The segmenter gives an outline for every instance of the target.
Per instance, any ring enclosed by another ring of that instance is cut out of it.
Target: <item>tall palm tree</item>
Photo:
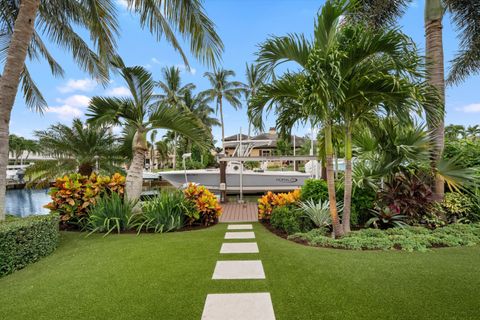
[[[223,109],[223,104],[224,98],[233,108],[237,109],[241,108],[241,97],[245,90],[245,85],[238,81],[230,81],[229,77],[235,77],[235,73],[233,70],[215,69],[215,72],[206,72],[204,75],[210,83],[211,88],[206,90],[201,93],[208,101],[212,102],[214,101],[216,105],[216,112],[220,112],[220,119],[222,134],[222,145],[223,153],[225,150],[224,145],[225,133]]]
[[[37,138],[43,154],[54,156],[55,160],[45,160],[35,161],[35,163],[27,168],[26,174],[32,177],[29,185],[46,186],[57,177],[74,172],[89,176],[94,170],[97,162],[103,173],[111,174],[122,170],[117,165],[121,164],[123,160],[119,153],[119,146],[114,136],[106,126],[86,125],[79,119],[74,119],[71,127],[60,123],[50,126],[47,130],[37,131],[34,133]]]
[[[428,92],[428,87],[418,82],[419,74],[418,68],[420,64],[416,52],[411,52],[412,46],[407,38],[397,30],[379,31],[370,30],[357,24],[340,24],[342,18],[349,8],[347,1],[333,2],[327,1],[317,19],[314,32],[315,36],[313,44],[307,41],[303,35],[290,35],[286,37],[268,39],[260,48],[259,63],[269,70],[286,61],[296,62],[304,69],[297,74],[288,73],[262,88],[251,106],[250,114],[254,119],[259,117],[263,108],[271,108],[275,103],[278,116],[277,125],[291,127],[297,121],[309,121],[322,126],[324,131],[323,138],[325,151],[327,180],[331,212],[335,235],[339,236],[350,231],[350,212],[352,185],[352,129],[359,120],[374,117],[382,109],[406,116],[425,99],[421,97]],[[339,122],[343,124],[345,132],[344,144],[346,161],[343,226],[340,226],[336,205],[333,163],[334,149],[332,127]]]
[[[262,71],[258,64],[246,64],[246,81],[245,85],[246,87],[245,94],[245,98],[247,101],[247,106],[250,97],[255,96],[258,90],[261,86],[267,79],[268,73]],[[248,132],[248,136],[250,139],[251,131],[251,124],[249,120]]]
[[[193,113],[206,127],[210,129],[215,126],[220,126],[221,124],[219,120],[215,117],[211,115],[215,113],[215,110],[208,104],[208,100],[200,94],[196,95],[191,92],[193,91],[189,91],[184,94],[183,100],[185,107]]]
[[[126,198],[135,200],[139,198],[142,190],[144,159],[148,149],[146,135],[152,130],[161,128],[171,130],[187,137],[201,146],[206,147],[210,136],[200,121],[189,112],[172,107],[156,98],[153,92],[155,83],[150,72],[142,67],[126,67],[120,59],[115,62],[120,73],[127,85],[131,93],[131,97],[120,98],[110,97],[93,97],[88,108],[89,122],[122,124],[135,132],[132,141],[132,160],[127,172],[126,185]]]
[[[447,82],[453,84],[458,84],[471,75],[480,71],[480,40],[480,7],[477,1],[451,0],[425,0],[425,22],[426,56],[428,72],[427,80],[432,86],[436,87],[440,96],[438,107],[442,113],[445,107],[445,85],[442,20],[446,12],[449,12],[453,22],[458,30],[461,49],[452,61],[452,65]],[[395,23],[396,19],[404,13],[407,7],[414,0],[358,0],[352,16],[357,20],[367,22],[370,26],[377,27]],[[435,165],[441,158],[444,146],[444,120],[435,122],[429,125],[435,137],[435,146],[432,153],[433,157],[432,168],[435,169]],[[439,200],[443,199],[444,191],[444,183],[441,176],[437,176],[434,188],[435,198]]]
[[[54,76],[62,76],[64,72],[60,64],[55,61],[42,37],[48,38],[50,42],[68,50],[77,64],[93,78],[106,84],[109,76],[109,58],[116,54],[116,38],[119,33],[119,24],[117,18],[118,1],[104,0],[81,1],[71,0],[29,0],[15,1],[0,1],[0,41],[2,45],[0,52],[0,60],[5,61],[0,80],[0,221],[4,219],[4,212],[6,177],[6,167],[8,160],[8,148],[9,122],[16,95],[20,84],[27,104],[30,108],[42,110],[46,106],[46,102],[30,75],[26,63],[27,57],[32,60],[43,58],[47,61]],[[201,0],[179,0],[145,1],[126,0],[129,11],[137,15],[142,28],[147,29],[159,40],[164,37],[181,55],[188,67],[188,62],[175,34],[181,34],[190,44],[190,50],[195,57],[210,65],[215,65],[223,50],[223,44],[216,32],[212,21],[206,16]],[[88,41],[75,31],[76,26],[88,32]],[[88,46],[89,42],[93,43],[93,50]]]
[[[185,108],[184,95],[191,90],[195,89],[195,85],[193,83],[189,83],[185,85],[182,85],[180,68],[176,67],[172,66],[172,67],[162,69],[162,80],[155,83],[162,91],[162,93],[157,95],[158,99],[169,105],[170,107],[175,108],[180,110]],[[178,141],[178,136],[176,132],[174,135],[174,149],[178,148],[177,147]],[[176,168],[176,162],[177,154],[176,149],[173,155],[173,167]]]
[[[150,133],[149,141],[148,146],[149,144],[150,154],[150,163],[149,170],[152,171],[153,171],[155,162],[155,155],[156,139],[158,132],[157,130],[152,130]]]
[[[39,146],[37,141],[29,139],[26,139],[22,137],[11,134],[9,137],[9,152],[13,155],[14,159],[14,164],[16,165],[20,159],[21,163],[29,157],[30,153],[39,151]],[[26,154],[24,158],[25,152]]]

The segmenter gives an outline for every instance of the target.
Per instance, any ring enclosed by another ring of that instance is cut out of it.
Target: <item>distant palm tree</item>
[[[61,76],[65,73],[59,63],[55,61],[42,37],[70,52],[75,62],[94,79],[107,83],[109,75],[109,59],[116,54],[116,38],[119,33],[119,23],[117,17],[117,11],[120,1],[93,0],[89,1],[65,0],[23,0],[21,1],[0,1],[0,35],[2,46],[0,53],[0,60],[4,62],[0,80],[0,221],[4,220],[5,182],[6,167],[8,160],[8,136],[11,113],[20,83],[28,107],[35,109],[42,109],[46,107],[46,102],[30,75],[26,62],[27,57],[32,60],[43,58],[47,61],[54,76]],[[129,11],[138,16],[141,27],[147,29],[159,40],[164,37],[181,55],[187,67],[188,61],[175,34],[180,35],[188,41],[192,55],[209,65],[215,65],[223,50],[223,43],[215,30],[214,25],[205,13],[201,0],[177,0],[145,1],[125,0]],[[75,30],[77,27],[87,33],[88,42]],[[88,43],[93,43],[94,50],[90,48]]]
[[[466,132],[469,138],[474,139],[478,138],[480,134],[480,127],[479,125],[476,125],[472,126],[468,126],[466,130]]]
[[[135,132],[131,144],[133,154],[131,163],[127,172],[126,185],[126,198],[133,200],[139,199],[142,189],[144,161],[148,148],[146,135],[152,130],[161,128],[168,129],[183,135],[203,147],[207,147],[210,138],[202,123],[188,111],[170,107],[166,102],[158,101],[153,92],[155,83],[150,72],[142,67],[126,67],[121,60],[117,59],[115,63],[120,73],[127,85],[131,93],[131,97],[120,98],[108,97],[93,97],[88,110],[89,121],[96,123],[114,123],[121,124]]]
[[[255,96],[258,90],[267,79],[268,73],[262,71],[258,64],[246,64],[246,84],[245,97],[248,105],[250,97]],[[251,131],[251,123],[249,120],[248,132],[248,136],[250,139]]]
[[[162,80],[156,82],[156,85],[162,90],[162,94],[157,94],[156,97],[161,101],[167,104],[172,108],[181,109],[185,109],[184,95],[191,90],[195,89],[195,85],[193,83],[189,83],[185,85],[182,85],[180,68],[176,67],[172,66],[172,67],[162,69]],[[176,162],[177,154],[176,150],[178,142],[178,136],[176,132],[173,139],[175,151],[173,155],[173,167],[176,168]]]
[[[445,107],[445,85],[443,39],[443,30],[442,21],[447,11],[459,31],[461,49],[453,60],[451,69],[447,81],[452,84],[457,84],[463,81],[469,76],[480,71],[480,28],[480,6],[478,1],[448,0],[425,0],[425,22],[426,56],[428,72],[428,80],[430,84],[437,88],[440,95],[440,102],[437,107],[443,112]],[[377,27],[395,23],[399,16],[403,15],[407,8],[414,0],[359,0],[354,8],[353,18],[363,23],[367,22],[370,26]],[[432,153],[433,157],[432,168],[435,169],[435,163],[441,159],[444,147],[444,119],[429,124],[435,138],[435,146]],[[439,200],[443,199],[444,193],[444,182],[439,175],[435,182],[435,197]]]
[[[32,178],[29,184],[39,186],[47,186],[50,182],[56,178],[73,172],[77,172],[83,175],[89,176],[95,170],[96,162],[104,173],[113,173],[122,170],[118,165],[122,163],[123,159],[119,154],[119,147],[114,136],[107,127],[94,125],[90,124],[86,126],[80,119],[74,119],[71,127],[66,125],[60,124],[52,125],[48,129],[41,131],[35,131],[35,135],[38,139],[38,143],[43,154],[57,158],[53,160],[38,160],[31,166],[27,167],[26,174]]]
[[[224,144],[225,134],[223,104],[224,98],[233,108],[237,109],[241,108],[241,97],[245,92],[245,86],[242,82],[236,81],[230,81],[229,78],[235,76],[235,72],[231,70],[217,69],[213,72],[207,72],[203,75],[209,80],[211,88],[206,90],[201,93],[207,100],[216,103],[216,112],[220,112],[220,119],[222,134],[222,145],[223,153],[225,150]]]
[[[11,134],[9,137],[9,152],[13,155],[14,159],[14,164],[16,165],[20,159],[21,163],[29,158],[30,153],[39,151],[39,146],[37,141],[29,139],[26,139],[22,137]],[[25,157],[24,157],[25,151],[26,153]]]
[[[156,130],[152,130],[150,133],[150,140],[148,143],[148,144],[150,151],[150,161],[149,170],[152,171],[153,171],[154,168],[156,155],[155,156],[156,138],[158,131]]]

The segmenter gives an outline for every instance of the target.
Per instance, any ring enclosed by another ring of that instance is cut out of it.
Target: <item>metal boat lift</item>
[[[276,161],[294,161],[292,162],[301,161],[315,161],[319,159],[315,156],[252,156],[234,157],[230,157],[223,155],[218,158],[220,166],[220,183],[221,197],[220,199],[222,203],[226,201],[226,196],[228,187],[226,183],[226,170],[228,162],[241,162],[240,171],[240,198],[239,202],[243,203],[243,166],[244,162],[249,161],[257,161],[261,162]],[[314,174],[317,179],[319,176],[319,168],[318,164]]]

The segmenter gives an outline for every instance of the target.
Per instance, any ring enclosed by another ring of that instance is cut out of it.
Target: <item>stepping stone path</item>
[[[202,316],[202,320],[275,320],[275,317],[272,303],[270,293],[266,292],[258,293],[239,293],[217,294],[208,294],[206,300]],[[228,260],[224,261],[217,261],[213,274],[212,279],[216,281],[229,280],[260,280],[265,279],[265,274],[261,260]],[[256,242],[224,242],[220,250],[220,254],[230,254],[259,253],[259,249]],[[255,233],[252,231],[238,231],[234,232],[226,232],[224,239],[255,239]],[[252,224],[232,224],[227,226],[227,230],[253,230]]]
[[[222,254],[243,253],[259,253],[259,251],[258,246],[256,242],[240,242],[238,243],[223,243],[220,252]]]
[[[255,237],[255,236],[254,232],[226,232],[224,239],[254,239]]]

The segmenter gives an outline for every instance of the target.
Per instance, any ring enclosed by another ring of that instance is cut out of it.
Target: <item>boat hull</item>
[[[281,192],[282,191],[289,191],[300,188],[308,178],[312,178],[309,174],[292,171],[266,172],[259,172],[247,171],[242,174],[243,193],[259,193],[269,191]],[[185,179],[185,171],[179,171],[164,172],[160,173],[162,179],[166,180],[176,187],[180,187],[187,182],[197,183],[206,187],[213,191],[220,191],[220,174],[219,170],[187,170],[187,179]],[[240,173],[236,172],[227,172],[226,176],[227,182],[227,193],[239,193],[240,189]]]

